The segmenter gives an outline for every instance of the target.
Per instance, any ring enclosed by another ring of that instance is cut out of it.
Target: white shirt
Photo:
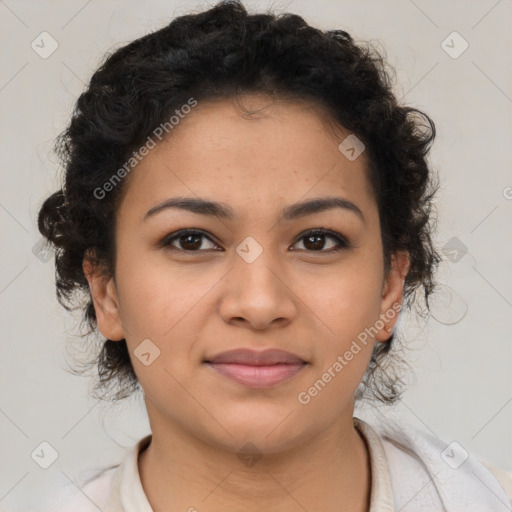
[[[366,442],[370,457],[371,483],[370,512],[501,512],[512,511],[512,473],[484,465],[475,459],[456,443],[445,443],[428,433],[407,425],[390,424],[374,428],[358,418],[354,418],[354,424]],[[70,483],[48,510],[52,512],[118,512],[153,512],[142,486],[138,469],[138,455],[151,442],[151,434],[137,442],[128,452],[123,462],[102,472],[80,488]]]

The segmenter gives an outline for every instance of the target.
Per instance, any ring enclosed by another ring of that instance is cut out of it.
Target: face
[[[337,147],[350,133],[330,127],[321,111],[300,103],[271,102],[266,96],[245,96],[243,104],[259,113],[251,119],[241,116],[233,101],[201,103],[131,171],[117,215],[116,240],[117,253],[115,279],[99,275],[85,260],[84,266],[95,305],[100,333],[112,340],[126,339],[133,365],[144,391],[151,426],[164,425],[233,451],[250,441],[267,454],[299,445],[337,421],[351,421],[355,391],[365,373],[374,344],[390,338],[384,326],[394,327],[408,263],[407,254],[395,255],[392,272],[385,276],[377,205],[365,172],[365,153],[351,161]],[[206,363],[222,352],[234,349],[248,349],[259,352],[269,348],[284,350],[301,359],[300,365],[280,364],[278,368],[246,366],[233,377],[225,375],[238,366]],[[220,203],[220,207],[180,205],[163,205],[177,198]],[[336,205],[301,207],[293,206],[327,198],[339,200]]]

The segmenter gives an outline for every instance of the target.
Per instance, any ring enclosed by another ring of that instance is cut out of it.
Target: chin
[[[253,450],[257,453],[271,454],[283,452],[301,444],[308,437],[309,426],[305,425],[301,426],[292,415],[287,416],[291,410],[281,410],[279,415],[269,413],[256,419],[250,416],[233,418],[233,421],[224,421],[223,425],[227,431],[220,429],[217,433],[210,441],[226,450],[238,453],[242,449],[249,452]]]

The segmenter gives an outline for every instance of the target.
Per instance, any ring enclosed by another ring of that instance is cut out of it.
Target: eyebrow
[[[233,220],[236,216],[233,209],[228,205],[224,203],[211,201],[199,198],[185,197],[175,197],[167,200],[151,208],[144,216],[143,221],[169,208],[189,211],[196,214],[214,216],[224,219]],[[360,208],[355,204],[349,200],[338,197],[323,197],[293,204],[286,207],[281,211],[281,220],[291,220],[335,208],[341,208],[351,212],[358,216],[365,224],[365,218]]]

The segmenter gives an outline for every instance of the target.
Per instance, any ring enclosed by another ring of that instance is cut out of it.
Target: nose
[[[236,254],[234,266],[224,282],[224,288],[220,306],[220,314],[225,322],[234,325],[245,326],[255,330],[263,330],[288,325],[297,316],[297,306],[299,299],[293,292],[289,276],[286,272],[275,260],[265,255],[269,252],[265,251],[254,261],[249,263]]]

